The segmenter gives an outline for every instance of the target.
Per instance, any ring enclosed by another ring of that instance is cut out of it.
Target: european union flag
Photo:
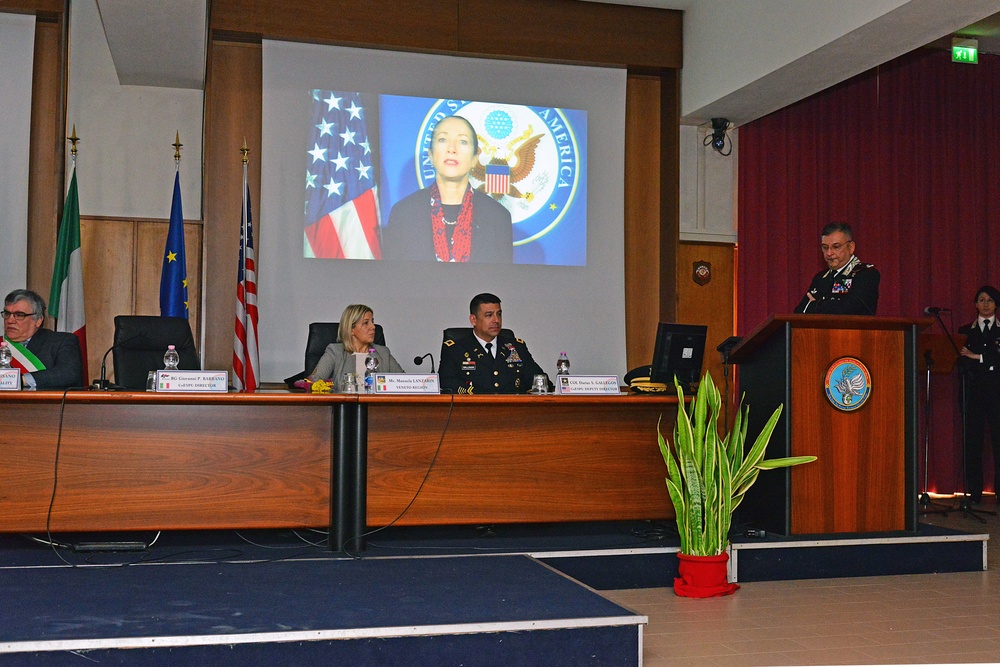
[[[176,172],[168,233],[165,248],[161,275],[160,294],[160,306],[161,316],[188,318],[187,284],[183,218],[179,177],[179,172]]]

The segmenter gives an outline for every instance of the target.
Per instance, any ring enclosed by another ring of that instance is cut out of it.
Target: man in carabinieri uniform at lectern
[[[851,227],[846,223],[830,223],[824,227],[821,233],[821,251],[829,269],[820,272],[814,277],[806,293],[795,309],[795,313],[861,315],[875,315],[878,301],[880,277],[879,271],[872,265],[861,262],[855,254],[855,242]]]

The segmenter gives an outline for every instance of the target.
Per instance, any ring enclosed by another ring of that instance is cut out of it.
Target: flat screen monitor
[[[693,384],[697,383],[700,378],[707,332],[707,326],[669,323],[660,322],[658,327],[650,376],[651,382],[658,382],[673,386],[675,376],[687,394],[691,392]]]

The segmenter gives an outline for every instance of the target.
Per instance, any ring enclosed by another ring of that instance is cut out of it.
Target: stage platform
[[[609,523],[390,528],[370,535],[362,554],[330,553],[322,533],[310,531],[225,531],[55,535],[56,542],[81,548],[94,541],[135,541],[148,548],[135,552],[88,552],[52,548],[20,535],[0,535],[0,584],[5,603],[0,611],[0,665],[60,665],[89,658],[107,664],[294,664],[320,660],[336,664],[479,665],[639,665],[645,618],[600,597],[598,590],[670,586],[676,573],[677,542],[671,523],[638,521]],[[731,577],[740,582],[785,579],[985,570],[987,536],[921,524],[918,533],[855,536],[734,538]]]

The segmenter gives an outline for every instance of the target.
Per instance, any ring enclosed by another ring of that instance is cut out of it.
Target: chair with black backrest
[[[130,390],[145,390],[149,370],[160,370],[164,368],[163,356],[169,345],[174,345],[180,357],[178,368],[182,370],[200,370],[200,364],[189,322],[186,318],[130,315],[119,315],[114,318],[115,327],[113,356],[115,383]]]
[[[315,369],[327,346],[337,342],[337,336],[339,328],[339,322],[314,322],[310,324],[304,358],[304,370],[300,373],[285,379],[285,383],[289,388],[293,388],[294,383],[305,378]],[[383,328],[377,323],[374,342],[379,345],[385,346],[385,338]]]

